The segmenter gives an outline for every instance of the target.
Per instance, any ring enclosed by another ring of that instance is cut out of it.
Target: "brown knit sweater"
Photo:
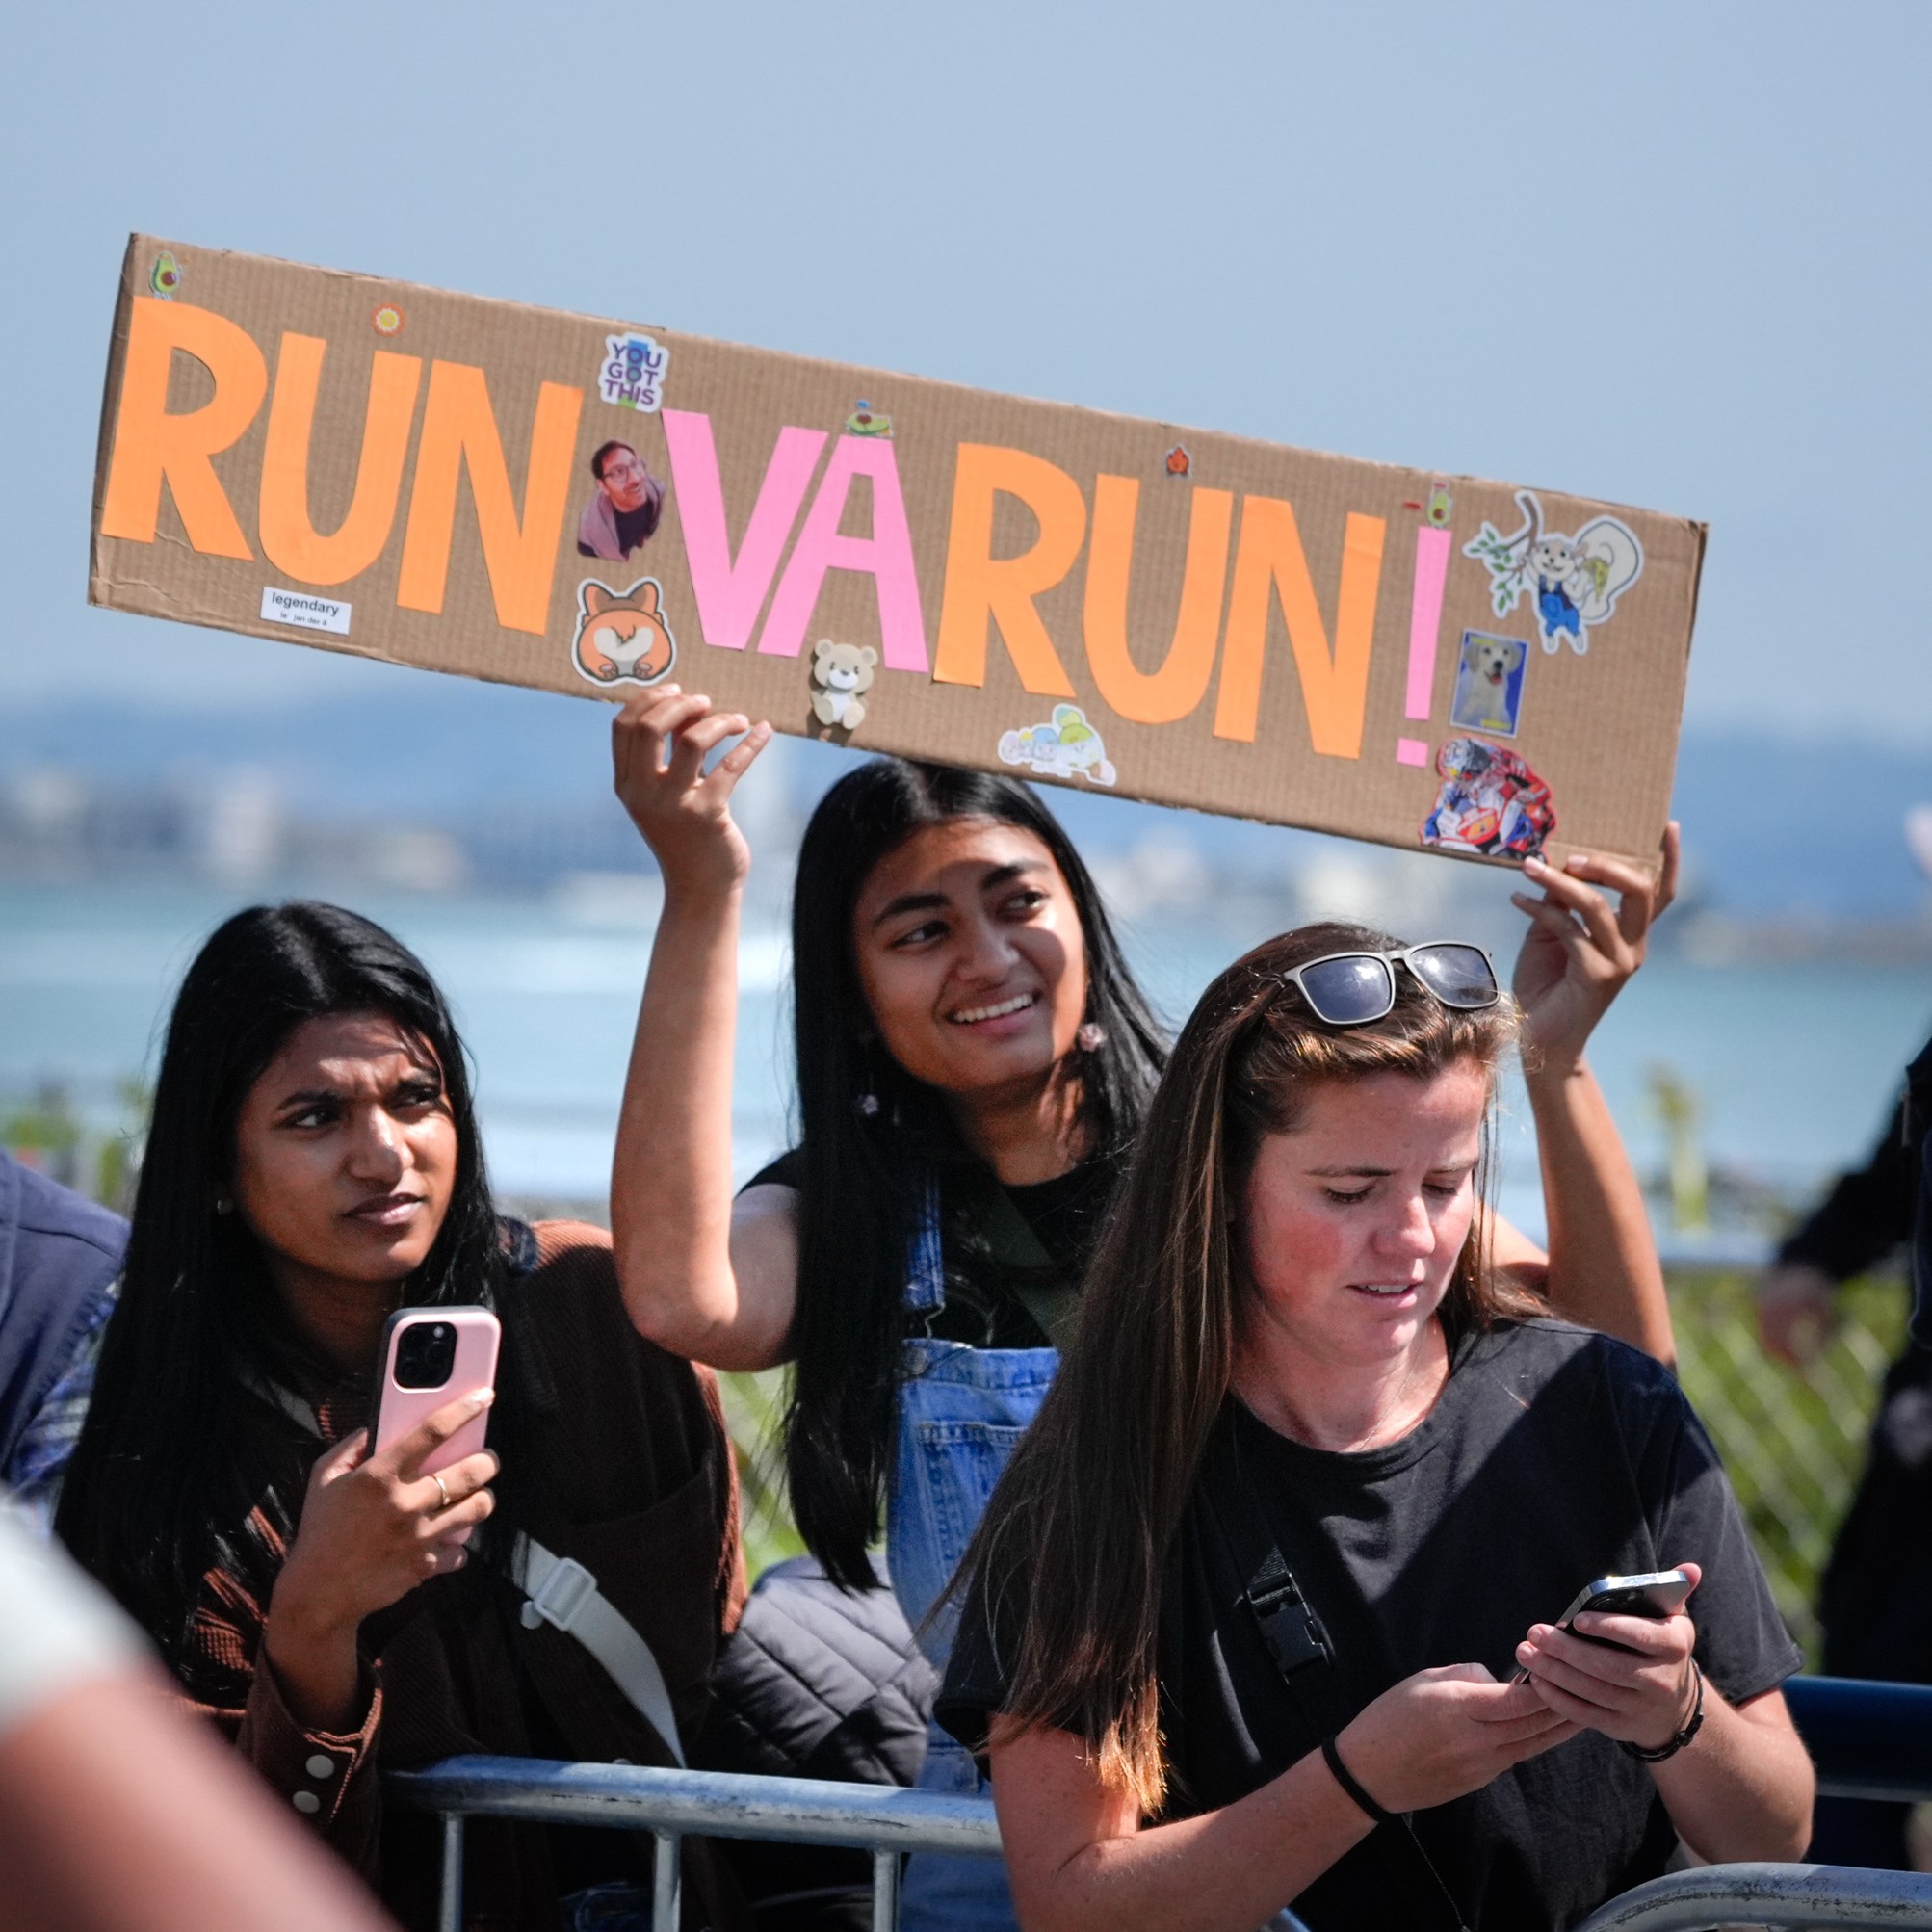
[[[607,1234],[580,1223],[539,1224],[535,1267],[512,1278],[503,1301],[503,1365],[490,1442],[505,1457],[494,1528],[522,1527],[559,1555],[575,1557],[649,1643],[664,1673],[684,1737],[695,1736],[707,1708],[706,1684],[718,1644],[735,1626],[744,1594],[735,1466],[712,1374],[640,1339],[621,1304]],[[433,1925],[439,1852],[434,1819],[384,1811],[379,1774],[462,1753],[530,1755],[534,1724],[543,1750],[584,1760],[669,1764],[666,1747],[575,1639],[548,1625],[523,1629],[520,1596],[489,1563],[425,1584],[362,1626],[366,1702],[360,1726],[341,1735],[305,1730],[291,1714],[260,1649],[264,1616],[287,1544],[260,1507],[251,1516],[248,1575],[209,1571],[177,1671],[189,1700],[222,1727],[270,1783],[365,1877],[406,1926]],[[542,1827],[476,1820],[467,1831],[466,1926],[493,1932],[541,1932],[559,1922],[552,1836]],[[702,1844],[688,1841],[686,1927],[726,1930],[742,1921],[730,1890]],[[267,1471],[282,1464],[302,1424],[264,1399],[234,1453]],[[356,1391],[300,1391],[317,1412],[324,1440],[304,1443],[309,1458],[365,1421]],[[640,1839],[635,1872],[648,1877],[649,1838]],[[599,1840],[623,1864],[625,1838]]]

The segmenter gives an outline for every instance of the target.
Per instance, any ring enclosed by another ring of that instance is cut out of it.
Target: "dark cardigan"
[[[499,1487],[505,1513],[557,1554],[577,1558],[653,1648],[686,1739],[694,1738],[708,1709],[707,1682],[718,1643],[735,1626],[744,1594],[735,1465],[712,1374],[641,1340],[623,1310],[607,1234],[580,1223],[544,1223],[503,1297],[504,1365],[491,1438],[514,1443]],[[191,1701],[219,1724],[277,1791],[359,1870],[406,1926],[433,1925],[439,1857],[437,1820],[418,1814],[384,1815],[379,1774],[462,1753],[529,1755],[533,1708],[573,1759],[669,1764],[666,1747],[573,1637],[551,1627],[522,1628],[520,1594],[487,1562],[422,1586],[361,1627],[367,1698],[361,1726],[342,1735],[305,1731],[286,1709],[273,1671],[257,1657],[266,1608],[286,1546],[258,1508],[248,1576],[210,1571],[176,1671]],[[466,1833],[466,1926],[531,1932],[559,1925],[549,1839],[543,1827],[477,1820]],[[746,1921],[703,1841],[688,1841],[685,1926],[727,1929]],[[264,1400],[236,1455],[275,1468],[301,1425]],[[363,1422],[347,1392],[323,1392],[315,1407],[328,1443]],[[638,1876],[649,1876],[649,1837],[639,1838]]]

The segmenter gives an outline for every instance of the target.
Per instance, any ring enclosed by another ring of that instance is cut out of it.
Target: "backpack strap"
[[[1327,1630],[1299,1586],[1259,1500],[1240,1466],[1232,1401],[1216,1424],[1204,1470],[1204,1491],[1214,1519],[1238,1574],[1247,1579],[1242,1595],[1289,1695],[1304,1721],[1322,1738],[1325,1756],[1341,1724],[1333,1719],[1335,1648]],[[1469,1932],[1458,1903],[1422,1843],[1410,1814],[1388,1815],[1405,1836],[1456,1932]]]
[[[650,1644],[603,1594],[593,1574],[573,1558],[560,1557],[526,1533],[516,1536],[508,1565],[510,1581],[526,1599],[519,1619],[531,1630],[546,1622],[574,1638],[605,1671],[628,1703],[657,1733],[680,1769],[686,1762],[667,1687]]]
[[[1303,1594],[1240,1465],[1231,1412],[1223,1417],[1211,1446],[1205,1490],[1217,1529],[1239,1574],[1246,1580],[1242,1596],[1276,1667],[1304,1719],[1323,1735],[1330,1727],[1324,1707],[1331,1701],[1335,1651],[1326,1629]]]

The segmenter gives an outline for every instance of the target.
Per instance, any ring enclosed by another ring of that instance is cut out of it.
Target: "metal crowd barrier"
[[[1932,1927],[1932,1875],[1859,1867],[1764,1863],[1713,1866],[1675,1873],[1641,1885],[1614,1899],[1584,1920],[1576,1932],[1710,1932],[1710,1928],[1736,1926],[1785,1928],[1884,1926],[1902,1932],[1925,1932]]]
[[[873,1932],[895,1932],[898,1920],[900,1856],[913,1851],[998,1857],[1001,1843],[991,1803],[983,1800],[948,1797],[893,1787],[496,1757],[457,1757],[419,1772],[392,1774],[385,1787],[393,1802],[441,1815],[443,1827],[439,1932],[461,1932],[464,1821],[470,1815],[650,1831],[654,1834],[653,1932],[677,1932],[680,1912],[680,1840],[687,1835],[864,1847],[873,1853]]]
[[[464,1820],[473,1815],[647,1831],[655,1835],[653,1932],[677,1932],[681,1838],[687,1835],[862,1847],[874,1855],[873,1932],[896,1932],[901,1855],[924,1851],[997,1858],[1001,1844],[991,1803],[888,1787],[509,1758],[453,1758],[420,1772],[392,1774],[386,1786],[394,1803],[442,1815],[443,1850],[439,1932],[461,1932]],[[1728,1922],[1775,1927],[1878,1925],[1932,1932],[1932,1875],[1806,1865],[1739,1865],[1701,1867],[1650,1882],[1602,1907],[1578,1932],[1684,1932]],[[1932,1687],[1799,1676],[1785,1686],[1793,1718],[1817,1765],[1820,1795],[1906,1802],[1932,1801]],[[1292,1929],[1295,1921],[1284,1913],[1274,1925]]]

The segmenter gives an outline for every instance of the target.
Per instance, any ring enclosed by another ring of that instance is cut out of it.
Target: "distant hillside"
[[[0,735],[0,782],[33,769],[61,768],[98,783],[132,788],[189,771],[207,775],[250,766],[270,775],[290,812],[348,821],[397,815],[417,823],[461,824],[518,811],[622,830],[611,794],[601,709],[582,700],[460,680],[409,675],[379,704],[363,695],[269,712],[163,713],[115,701],[16,713]],[[1691,731],[1680,756],[1677,809],[1686,827],[1694,891],[1705,904],[1750,919],[1788,912],[1826,920],[1901,920],[1920,912],[1928,895],[1900,835],[1905,811],[1932,799],[1932,745],[1921,751],[1838,739],[1802,743],[1770,737]],[[1289,868],[1319,842],[1200,815],[1173,815],[1111,798],[1057,790],[1055,800],[1085,848],[1102,856],[1128,851],[1159,824],[1183,835],[1218,861],[1251,870]],[[779,741],[781,804],[767,780],[766,822],[800,812],[853,756],[796,741]]]

